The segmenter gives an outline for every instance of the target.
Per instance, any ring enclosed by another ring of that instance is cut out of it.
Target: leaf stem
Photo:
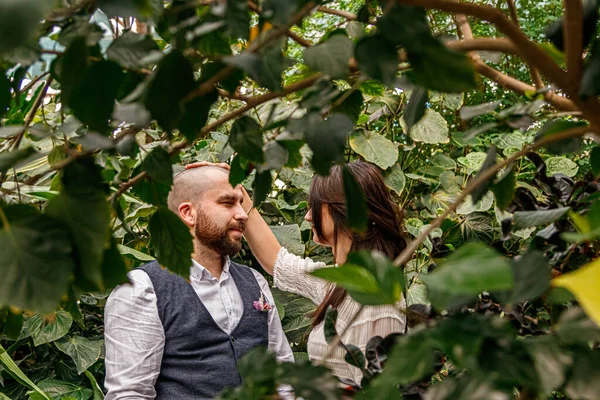
[[[3,229],[9,233],[10,233],[10,225],[7,218],[5,213],[2,207],[0,207],[0,221],[1,223],[2,221]]]

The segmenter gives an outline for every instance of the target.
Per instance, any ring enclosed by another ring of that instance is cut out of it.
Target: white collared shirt
[[[150,278],[144,271],[137,269],[128,273],[131,285],[122,285],[114,289],[105,305],[105,336],[106,356],[105,361],[106,373],[105,386],[108,391],[105,400],[128,399],[154,399],[156,395],[154,386],[159,375],[165,342],[164,330],[158,313],[156,296]],[[225,264],[220,279],[213,277],[211,273],[193,259],[190,271],[190,282],[196,293],[220,328],[228,334],[235,328],[242,316],[244,305],[236,284],[229,272],[229,259]],[[260,273],[252,269],[262,291],[272,308],[269,312],[268,325],[269,344],[268,349],[274,352],[279,362],[294,362],[293,354],[282,328],[274,301],[268,283]]]

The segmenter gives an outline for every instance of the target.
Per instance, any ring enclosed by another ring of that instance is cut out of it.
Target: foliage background
[[[496,8],[518,25],[529,40],[540,43],[551,61],[582,79],[579,92],[556,81],[546,58],[537,66],[507,45],[504,29],[471,17],[472,37],[498,39],[458,50],[481,50],[467,55],[445,51],[441,40],[469,43],[468,25],[452,12],[393,8],[392,2],[334,1],[320,6],[302,1],[227,2],[162,1],[61,1],[54,4],[31,0],[0,4],[0,94],[1,252],[0,315],[0,398],[103,398],[103,307],[111,288],[126,281],[125,272],[154,258],[178,273],[186,274],[191,246],[188,232],[165,207],[166,192],[181,164],[202,160],[231,162],[233,182],[244,182],[281,243],[296,254],[331,263],[331,252],[312,243],[310,226],[304,220],[307,192],[313,173],[326,173],[331,163],[363,159],[378,165],[404,214],[406,230],[416,249],[403,255],[404,275],[399,278],[392,263],[365,255],[353,259],[358,268],[367,269],[374,282],[370,288],[342,267],[342,276],[325,276],[373,303],[389,301],[386,277],[403,287],[412,328],[411,334],[374,343],[364,356],[345,344],[366,373],[359,397],[405,398],[597,398],[600,330],[581,310],[591,317],[598,312],[584,297],[598,284],[597,266],[583,283],[550,279],[579,269],[597,257],[599,152],[594,140],[581,134],[595,131],[594,108],[584,100],[597,97],[595,45],[576,53],[589,59],[583,74],[571,66],[574,50],[561,53],[548,27],[564,13],[561,1],[476,1]],[[272,392],[276,383],[288,381],[307,398],[335,398],[339,395],[324,369],[304,363],[312,306],[308,300],[274,290],[283,325],[300,365],[276,367],[268,354],[256,353],[240,366],[246,385],[222,396],[232,398],[257,398]],[[563,132],[578,134],[540,149],[533,146],[540,140]],[[598,7],[590,0],[584,26],[595,29]],[[236,260],[261,269],[246,247]],[[348,205],[362,209],[360,192],[348,194]],[[504,162],[506,167],[482,180],[481,174]],[[550,97],[557,94],[576,99],[575,105]],[[528,156],[509,164],[506,160],[520,151]],[[335,315],[329,315],[328,326],[335,336]],[[362,223],[359,211],[350,220],[358,228]],[[429,8],[448,2],[420,2]],[[490,74],[481,63],[506,75]],[[264,365],[261,375],[252,365]],[[523,85],[505,79],[511,75]]]

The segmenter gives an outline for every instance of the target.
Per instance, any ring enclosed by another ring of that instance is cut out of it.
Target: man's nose
[[[236,211],[234,217],[234,218],[239,221],[244,221],[244,222],[248,220],[248,215],[241,204],[240,204],[236,207]]]

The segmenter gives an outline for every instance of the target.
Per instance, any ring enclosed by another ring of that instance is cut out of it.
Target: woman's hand
[[[214,163],[207,161],[199,161],[201,162],[196,162],[185,165],[185,170],[189,169],[208,166],[220,167],[229,171],[230,170],[230,166],[228,164],[224,163]]]

